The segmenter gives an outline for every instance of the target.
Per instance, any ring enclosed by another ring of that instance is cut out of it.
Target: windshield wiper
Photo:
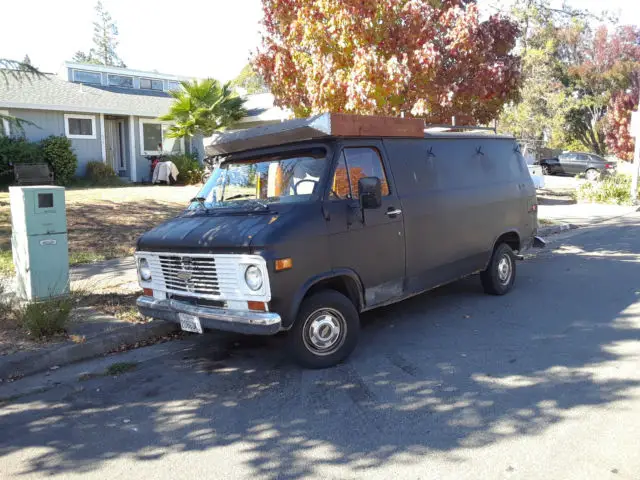
[[[252,197],[257,196],[254,194],[239,194],[223,199],[223,201],[228,200],[229,200]]]
[[[206,199],[205,197],[195,197],[190,200],[190,203],[197,202],[203,209],[208,210],[205,203]]]

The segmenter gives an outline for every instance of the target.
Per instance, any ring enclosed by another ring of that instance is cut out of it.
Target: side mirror
[[[358,190],[361,208],[364,209],[373,209],[380,208],[382,203],[381,199],[382,195],[381,180],[377,177],[364,177],[358,180]]]

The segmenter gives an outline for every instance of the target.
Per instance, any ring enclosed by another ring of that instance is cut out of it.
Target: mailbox
[[[10,187],[10,197],[12,225],[12,238],[13,260],[16,272],[17,284],[17,292],[20,297],[27,300],[39,300],[69,294],[69,266],[67,228],[65,205],[65,191],[63,187],[45,186],[27,186],[25,187]]]

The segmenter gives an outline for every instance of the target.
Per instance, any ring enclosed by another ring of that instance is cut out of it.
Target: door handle
[[[391,207],[386,213],[387,216],[391,217],[396,216],[402,213],[402,210],[398,209],[393,209],[393,207]]]

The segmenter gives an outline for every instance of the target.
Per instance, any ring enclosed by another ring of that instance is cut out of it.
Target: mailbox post
[[[13,260],[16,272],[18,297],[27,300],[40,300],[69,294],[69,266],[67,228],[65,205],[65,191],[63,187],[45,186],[29,186],[27,187],[10,187],[10,198],[12,221],[12,240]]]

